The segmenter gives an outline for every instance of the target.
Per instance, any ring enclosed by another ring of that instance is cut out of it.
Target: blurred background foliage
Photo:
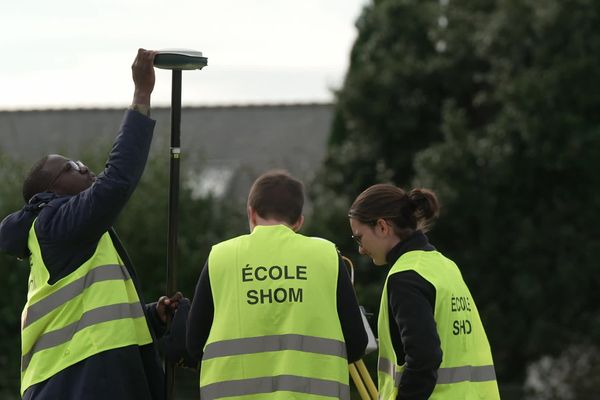
[[[358,36],[350,56],[351,63],[343,86],[336,92],[335,117],[326,160],[311,188],[311,197],[315,204],[311,230],[337,242],[345,254],[358,261],[357,290],[362,303],[377,312],[379,292],[386,271],[375,271],[368,260],[359,259],[347,228],[346,213],[355,195],[376,182],[392,182],[403,187],[430,187],[440,196],[443,213],[430,235],[435,246],[457,262],[477,302],[491,343],[504,398],[518,398],[529,367],[545,357],[557,357],[573,345],[598,345],[600,338],[600,278],[596,256],[600,247],[600,178],[597,170],[600,151],[600,81],[600,9],[595,1],[550,0],[542,3],[524,0],[488,1],[429,1],[379,0],[367,6],[357,22]],[[600,388],[598,375],[587,375],[592,387]],[[530,398],[536,398],[535,388],[530,388]],[[552,375],[542,375],[552,385]],[[569,386],[567,377],[560,384]]]
[[[5,298],[0,304],[0,339],[0,368],[3,372],[0,376],[0,398],[13,399],[18,393],[20,362],[20,325],[21,311],[26,301],[29,263],[25,261],[20,261],[2,254],[0,254],[0,291]],[[20,189],[22,185],[24,167],[17,160],[0,153],[0,210],[1,218],[22,206],[23,202]]]
[[[600,390],[597,362],[600,337],[600,275],[596,258],[600,251],[600,164],[600,67],[600,9],[594,0],[476,0],[453,2],[446,0],[376,0],[367,5],[357,22],[358,35],[350,56],[350,65],[343,86],[335,92],[335,115],[325,161],[307,190],[311,207],[304,233],[332,239],[356,265],[355,287],[361,303],[376,316],[386,268],[374,268],[368,259],[359,257],[351,239],[346,216],[349,205],[358,193],[376,182],[391,182],[404,187],[429,187],[439,195],[444,210],[430,237],[436,247],[458,263],[476,300],[492,346],[503,399],[588,399]],[[163,293],[165,275],[168,160],[152,155],[140,185],[118,221],[117,229],[138,269],[147,302]],[[179,287],[190,297],[212,243],[247,232],[243,199],[226,196],[195,198],[188,187],[181,192]],[[0,398],[15,394],[18,381],[20,310],[26,299],[27,264],[0,256],[0,287],[5,299],[0,306],[4,324],[0,324]],[[4,216],[21,207],[20,187],[27,168],[17,160],[0,155],[0,214]],[[106,155],[90,154],[98,171]],[[375,359],[371,354],[366,361],[375,377]]]

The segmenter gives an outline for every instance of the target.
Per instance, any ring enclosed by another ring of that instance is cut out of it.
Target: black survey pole
[[[154,65],[159,68],[172,70],[171,122],[170,161],[170,172],[168,214],[167,274],[166,293],[169,297],[176,293],[176,282],[178,262],[178,230],[179,208],[180,167],[181,105],[182,77],[182,70],[201,69],[207,65],[207,58],[202,56],[200,52],[189,50],[162,50],[155,56]],[[165,360],[165,399],[174,400],[174,388],[175,368],[172,362]]]
[[[170,176],[168,218],[167,279],[167,285],[166,290],[169,297],[176,292],[177,250],[179,205],[180,162],[181,108],[181,97],[182,71],[174,69],[172,73],[171,119],[170,163]]]
[[[167,258],[167,277],[166,292],[168,296],[174,295],[176,291],[176,281],[178,262],[178,235],[179,201],[180,169],[181,101],[182,73],[180,69],[172,69],[171,121],[170,162],[170,176],[168,210],[168,235]],[[174,380],[175,374],[173,362],[165,361],[166,399],[170,400],[174,399]]]

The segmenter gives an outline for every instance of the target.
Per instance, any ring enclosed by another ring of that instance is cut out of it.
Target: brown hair
[[[301,218],[304,201],[304,188],[302,182],[289,175],[286,171],[280,170],[272,170],[258,177],[251,187],[248,199],[248,205],[257,212],[260,217],[265,218],[275,218],[286,222],[290,224],[294,224]]]
[[[376,184],[363,191],[354,201],[349,211],[348,216],[366,224],[374,225],[379,218],[392,222],[396,234],[401,239],[408,237],[416,230],[427,232],[439,214],[439,203],[434,192],[428,189],[416,188],[407,193],[402,189],[390,184]]]

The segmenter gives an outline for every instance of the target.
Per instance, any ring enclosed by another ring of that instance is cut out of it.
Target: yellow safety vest
[[[206,400],[221,398],[265,399],[293,399],[314,400],[326,398],[349,398],[348,367],[345,344],[337,312],[337,280],[340,261],[334,245],[326,240],[302,236],[283,225],[257,226],[252,233],[229,240],[213,247],[208,262],[210,283],[214,304],[214,318],[210,334],[204,349],[200,377],[201,399]]]
[[[430,400],[493,400],[500,399],[490,347],[475,303],[456,264],[436,251],[411,251],[402,255],[392,267],[388,274],[382,295],[378,322],[379,344],[378,376],[380,399],[396,399],[404,365],[399,365],[390,337],[387,286],[387,281],[391,275],[402,271],[413,270],[433,285],[436,291],[434,316],[443,354],[443,359],[439,369],[436,385]]]
[[[33,223],[29,233],[28,246],[31,251],[29,285],[27,300],[22,315],[21,395],[32,385],[43,381],[72,365],[89,357],[104,351],[130,345],[144,345],[152,342],[142,306],[131,278],[116,250],[107,232],[102,236],[92,257],[70,274],[53,284],[48,283],[49,273],[44,263]]]

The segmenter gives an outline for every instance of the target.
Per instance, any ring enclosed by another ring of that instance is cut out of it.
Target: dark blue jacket
[[[130,260],[111,227],[133,192],[142,175],[150,148],[155,122],[135,111],[127,111],[105,168],[91,187],[75,196],[60,196],[47,192],[38,194],[21,210],[6,217],[0,225],[0,251],[22,258],[28,257],[29,253],[27,246],[28,233],[35,218],[35,230],[41,249],[42,257],[50,275],[49,282],[51,284],[70,274],[85,262],[94,252],[100,237],[108,231],[136,286],[138,295],[143,302],[138,280]],[[150,330],[155,338],[153,343],[142,346],[129,346],[100,353],[82,361],[62,371],[45,381],[32,386],[24,393],[24,399],[50,399],[97,400],[164,399],[164,377],[156,343],[156,335],[162,335],[164,328],[158,320],[154,304],[146,308],[146,316]]]

